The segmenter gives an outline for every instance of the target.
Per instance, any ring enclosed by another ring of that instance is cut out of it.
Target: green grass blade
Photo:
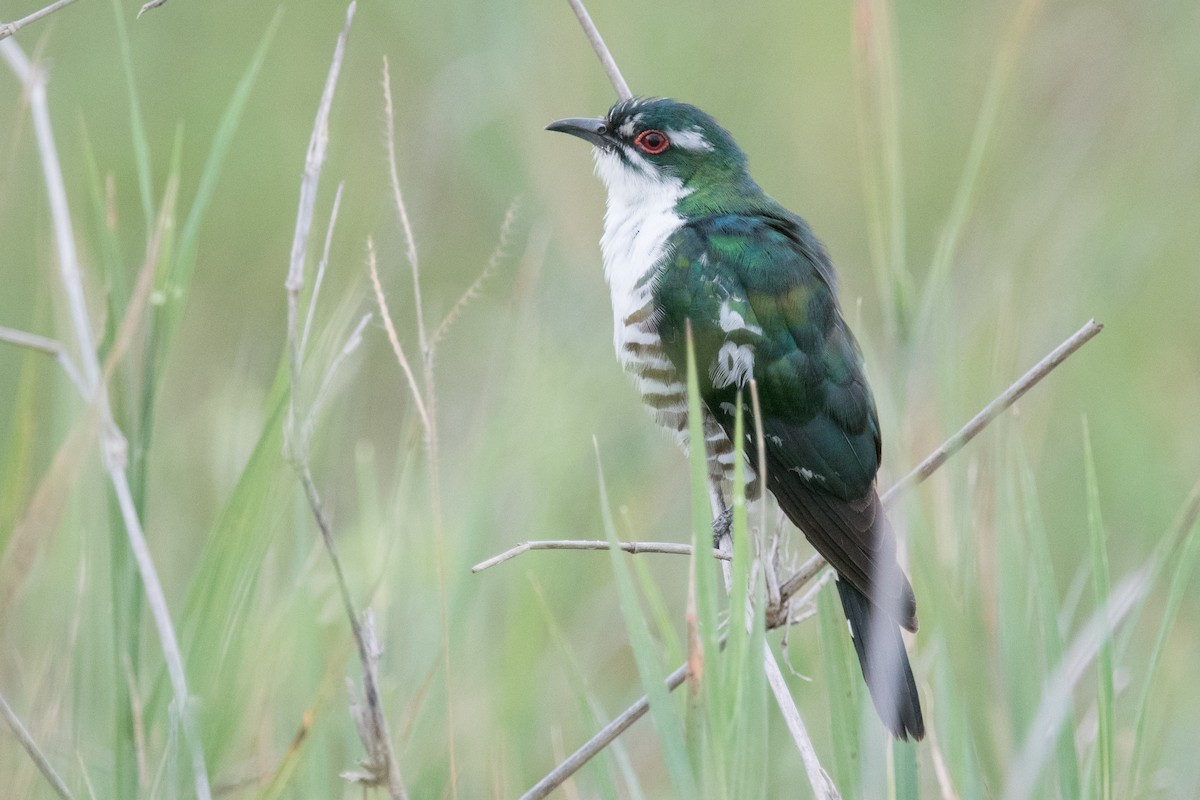
[[[817,604],[821,654],[827,686],[823,689],[829,701],[831,733],[833,748],[833,776],[843,797],[861,797],[858,716],[859,706],[857,672],[844,618],[831,584],[818,593]]]
[[[129,294],[128,280],[117,231],[110,223],[108,204],[104,180],[101,175],[90,136],[85,126],[81,133],[82,148],[89,179],[89,192],[91,198],[96,239],[99,243],[99,259],[103,277],[107,290],[105,294],[107,309],[104,332],[98,347],[101,359],[106,357],[119,321],[123,318]],[[120,418],[121,413],[118,402],[114,412]],[[120,401],[120,395],[114,393],[114,401]]]
[[[956,257],[975,194],[983,164],[1007,88],[1027,33],[1040,10],[1042,0],[1022,0],[997,52],[971,140],[969,150],[947,220],[935,250],[921,300],[917,323],[926,332],[934,317],[933,311],[949,278],[951,267]]]
[[[581,666],[538,581],[531,574],[530,579],[536,600],[551,637],[566,662],[568,680],[580,704],[583,716],[592,728],[601,728],[611,719],[589,689],[585,671]],[[597,790],[602,797],[616,797],[617,793],[611,772],[619,772],[624,780],[630,797],[639,800],[645,796],[620,737],[602,751],[603,759],[593,759],[588,766],[598,785]],[[602,768],[607,762],[609,769]]]
[[[903,167],[899,130],[899,71],[894,53],[895,27],[891,4],[888,0],[857,3],[855,13],[853,57],[858,95],[857,112],[860,159],[863,169],[864,194],[867,200],[868,239],[886,329],[891,337],[904,330],[912,301],[913,283],[907,264],[907,254]]]
[[[140,197],[144,219],[146,237],[150,236],[154,226],[155,213],[152,192],[153,180],[149,141],[146,130],[137,89],[132,54],[124,17],[126,11],[117,0],[112,0],[123,69],[125,75],[127,92],[130,103],[130,129]]]
[[[1025,731],[1035,713],[1039,697],[1041,666],[1031,657],[1029,640],[1030,604],[1031,592],[1027,550],[1017,497],[1017,479],[1004,459],[1002,450],[997,454],[995,472],[996,496],[994,545],[995,549],[996,614],[997,635],[1011,731]]]
[[[1104,800],[1111,800],[1113,787],[1113,740],[1114,670],[1111,625],[1105,625],[1097,660],[1098,692],[1097,696],[1098,730],[1096,745],[1098,771],[1096,796]],[[1098,483],[1089,431],[1085,417],[1083,428],[1087,498],[1087,511],[1092,567],[1093,588],[1097,609],[1106,609],[1110,588],[1109,568],[1103,522],[1101,516]]]
[[[703,428],[704,416],[700,398],[694,350],[689,327],[688,335],[689,483],[690,487],[693,554],[692,568],[702,671],[688,679],[688,690],[703,696],[705,731],[707,750],[697,763],[704,776],[703,783],[710,797],[723,797],[729,778],[726,744],[729,736],[725,708],[726,671],[729,659],[720,655],[718,632],[719,589],[714,568],[715,563],[709,554],[713,545],[712,514],[709,492],[706,441]],[[731,644],[742,627],[740,620],[731,614],[730,629]],[[695,714],[691,724],[700,724],[699,714]]]
[[[892,740],[894,800],[919,800],[920,796],[919,785],[919,772],[918,768],[915,743],[897,740]]]
[[[1045,523],[1041,513],[1034,474],[1024,450],[1018,445],[1017,454],[1018,470],[1021,482],[1026,539],[1029,549],[1027,560],[1033,567],[1032,578],[1038,610],[1037,616],[1043,654],[1043,672],[1062,662],[1065,649],[1058,622],[1057,586]],[[1065,798],[1081,797],[1078,758],[1073,734],[1074,724],[1062,727],[1056,739],[1055,761],[1060,797]]]
[[[274,17],[262,37],[251,61],[236,87],[219,123],[203,169],[192,205],[179,237],[177,254],[155,282],[163,300],[152,320],[147,365],[147,384],[151,391],[155,391],[154,376],[159,372],[185,305],[195,265],[200,228],[212,199],[217,181],[231,147],[250,94],[281,19],[282,9]]]
[[[606,537],[613,546],[610,555],[615,575],[620,608],[625,620],[639,675],[649,700],[650,711],[661,745],[665,764],[677,794],[687,797],[699,797],[684,739],[683,723],[665,686],[666,673],[651,638],[648,626],[638,601],[636,590],[624,553],[617,548],[619,544],[611,514],[599,451],[597,445],[596,454],[602,513]]]
[[[1191,583],[1200,553],[1200,525],[1195,524],[1197,503],[1200,499],[1200,482],[1193,489],[1185,506],[1181,527],[1185,537],[1176,560],[1160,625],[1146,668],[1136,707],[1133,743],[1125,797],[1135,797],[1138,779],[1145,750],[1147,709],[1150,695],[1154,686],[1154,679],[1167,638],[1182,604],[1184,594]]]

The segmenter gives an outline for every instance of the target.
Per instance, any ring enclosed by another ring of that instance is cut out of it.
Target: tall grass
[[[710,541],[708,493],[695,451],[689,467],[643,415],[614,362],[595,242],[603,209],[583,154],[539,135],[549,118],[602,111],[610,94],[565,9],[518,6],[461,14],[442,6],[362,7],[332,116],[328,190],[316,199],[321,217],[344,179],[338,227],[307,342],[302,397],[324,396],[312,421],[311,459],[356,606],[374,609],[381,648],[378,692],[411,796],[516,797],[639,695],[650,694],[650,711],[561,788],[556,796],[618,798],[811,796],[802,760],[767,690],[763,644],[771,645],[824,768],[844,798],[1194,797],[1200,780],[1191,746],[1200,732],[1192,666],[1199,655],[1193,584],[1200,551],[1195,483],[1196,330],[1183,301],[1197,293],[1194,224],[1194,9],[1183,1],[1116,11],[1082,4],[926,9],[865,0],[855,9],[738,7],[702,60],[685,56],[714,35],[703,16],[623,1],[593,10],[639,94],[673,94],[713,111],[750,151],[756,175],[813,221],[833,251],[886,426],[884,485],[905,472],[1076,321],[1096,314],[1109,330],[892,510],[918,598],[922,629],[908,641],[931,735],[917,746],[890,743],[871,710],[837,602],[827,584],[813,595],[816,614],[783,633],[764,631],[768,588],[752,557],[775,508],[736,507],[730,592],[707,557],[535,552],[475,576],[468,566],[523,539],[549,537]],[[129,483],[178,633],[192,702],[178,707],[97,445],[97,416],[60,364],[81,364],[54,270],[58,258],[23,87],[0,77],[0,324],[64,342],[60,351],[0,349],[0,695],[73,797],[182,797],[196,792],[180,711],[194,714],[213,791],[221,797],[361,797],[342,777],[363,754],[344,682],[361,674],[335,582],[283,449],[289,390],[280,284],[312,113],[342,9],[165,5],[134,23],[120,4],[78,4],[17,34],[26,51],[42,56],[101,368],[116,350],[127,318],[143,322],[108,380],[114,416],[129,439]],[[325,390],[322,381],[371,302],[365,241],[374,236],[380,283],[420,393],[427,391],[406,237],[396,217],[377,91],[380,54],[394,64],[395,160],[422,260],[420,292],[436,354],[439,491],[431,489],[426,429],[379,323]],[[58,796],[15,735],[0,735],[6,797]],[[510,196],[527,197],[493,276],[461,314],[456,301],[489,261]],[[663,677],[687,661],[693,678],[668,694]],[[148,262],[153,281],[138,316],[137,279]],[[791,531],[784,556],[798,561],[807,546]]]

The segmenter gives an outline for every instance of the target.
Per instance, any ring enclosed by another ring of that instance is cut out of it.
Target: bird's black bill
[[[610,146],[611,142],[608,136],[608,126],[606,121],[602,119],[580,118],[569,118],[556,121],[547,126],[546,130],[566,133],[585,140],[594,145],[600,147]]]

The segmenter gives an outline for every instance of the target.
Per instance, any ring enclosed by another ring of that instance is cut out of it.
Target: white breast
[[[614,344],[621,366],[633,376],[636,386],[658,423],[671,430],[686,452],[688,443],[686,383],[663,351],[657,329],[657,316],[653,307],[653,270],[665,252],[666,240],[685,223],[676,210],[677,202],[690,193],[677,178],[661,178],[650,165],[633,151],[626,151],[631,167],[614,154],[595,149],[596,170],[608,189],[608,202],[601,245],[605,274],[610,289],[614,315]],[[711,477],[731,482],[734,457],[732,445],[717,422],[706,414],[705,435]],[[753,469],[747,464],[746,476],[750,495],[758,493]]]
[[[690,193],[677,178],[660,178],[654,168],[634,153],[627,151],[629,167],[616,154],[597,149],[595,153],[597,172],[608,188],[608,200],[601,246],[606,279],[609,284],[614,312],[614,343],[620,357],[625,327],[624,321],[651,302],[652,284],[646,278],[663,254],[666,240],[685,223],[675,209],[678,200]]]

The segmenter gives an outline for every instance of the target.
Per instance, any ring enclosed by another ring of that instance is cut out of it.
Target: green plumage
[[[604,245],[606,266],[620,323],[623,309],[653,309],[629,314],[618,328],[618,350],[641,347],[642,361],[627,359],[648,403],[679,404],[679,376],[686,373],[686,333],[692,329],[701,396],[707,413],[726,434],[708,438],[710,464],[730,457],[727,440],[734,436],[737,393],[754,379],[759,392],[768,487],[781,507],[839,574],[838,589],[870,694],[885,725],[899,738],[922,738],[924,727],[917,691],[899,628],[917,630],[916,604],[911,586],[897,563],[895,541],[874,486],[882,452],[879,422],[860,351],[837,305],[835,272],[825,250],[804,221],[765,195],[747,172],[746,159],[730,135],[703,111],[671,100],[635,100],[618,103],[603,120],[561,120],[550,128],[578,135],[597,146],[598,171],[610,190]],[[755,437],[747,434],[746,451],[751,469],[759,462]],[[650,366],[660,349],[670,363],[650,378]],[[756,430],[753,407],[744,403],[745,431]],[[724,454],[713,451],[713,443],[724,444]]]

